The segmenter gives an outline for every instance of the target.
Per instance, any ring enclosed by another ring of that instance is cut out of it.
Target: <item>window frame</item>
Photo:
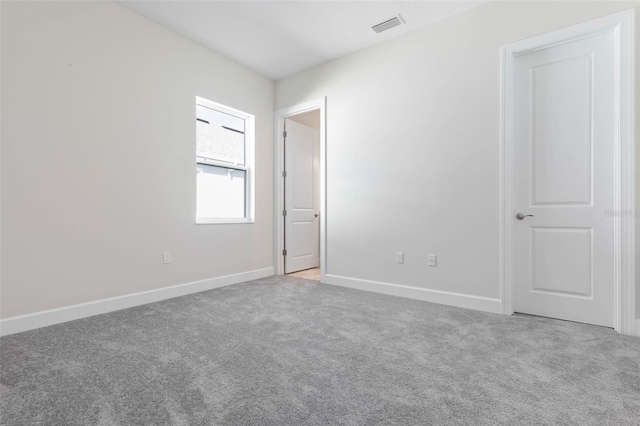
[[[245,124],[244,140],[245,156],[245,164],[243,165],[198,156],[197,149],[198,134],[196,125],[194,123],[195,135],[194,147],[195,153],[195,165],[197,169],[199,164],[224,168],[228,169],[245,171],[245,217],[238,218],[197,217],[197,177],[196,180],[196,201],[195,224],[248,224],[255,223],[254,212],[254,191],[255,181],[254,174],[255,160],[254,156],[255,140],[255,119],[254,115],[196,96],[196,101],[194,107],[195,122],[198,118],[197,111],[198,106],[212,109],[216,111],[243,119]]]

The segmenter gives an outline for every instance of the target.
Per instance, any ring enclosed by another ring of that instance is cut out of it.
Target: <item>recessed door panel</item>
[[[592,55],[585,55],[577,57],[544,64],[531,69],[531,126],[532,162],[533,204],[589,204],[591,200],[591,181],[592,177],[591,156],[592,134],[591,130],[592,102],[591,90],[592,86]]]
[[[315,225],[315,221],[298,221],[293,224],[292,232],[294,233],[294,247],[292,247],[292,251],[291,258],[312,256],[316,250],[315,247],[315,236],[317,233],[317,226]]]
[[[315,181],[314,170],[314,139],[310,137],[299,137],[297,132],[293,130],[293,133],[289,133],[292,159],[292,170],[288,171],[292,175],[293,192],[291,195],[293,198],[292,208],[297,209],[303,209],[314,210],[314,197],[315,193],[314,188]]]
[[[572,297],[592,297],[592,229],[560,228],[531,228],[531,233],[531,287],[532,291],[544,292]]]

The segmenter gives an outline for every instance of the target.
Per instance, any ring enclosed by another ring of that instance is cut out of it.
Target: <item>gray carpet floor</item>
[[[421,425],[431,424],[508,425],[521,424],[640,425],[640,339],[620,335],[609,329],[535,317],[507,317],[331,286],[295,277],[272,277],[0,338],[0,417],[2,425]]]

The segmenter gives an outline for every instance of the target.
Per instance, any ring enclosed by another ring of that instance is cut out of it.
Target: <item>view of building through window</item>
[[[253,143],[251,134],[246,130],[252,126],[253,116],[198,98],[196,105],[196,140],[197,204],[196,218],[198,223],[241,222],[251,220],[249,212],[251,190],[249,177],[251,172],[250,154]]]

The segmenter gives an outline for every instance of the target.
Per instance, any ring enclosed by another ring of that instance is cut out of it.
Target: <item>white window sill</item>
[[[255,220],[243,218],[244,219],[231,219],[209,218],[196,218],[196,225],[217,224],[251,224],[255,223]]]

